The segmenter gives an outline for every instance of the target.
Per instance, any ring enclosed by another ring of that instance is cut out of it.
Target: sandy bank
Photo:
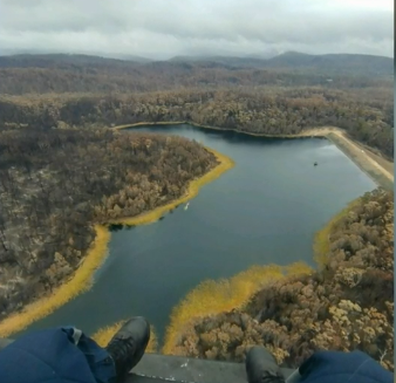
[[[373,151],[348,137],[345,131],[336,127],[331,127],[327,126],[309,129],[297,134],[283,135],[277,135],[259,134],[242,131],[235,129],[228,129],[211,126],[197,124],[185,121],[171,121],[167,122],[157,122],[128,124],[113,127],[112,129],[119,130],[141,126],[168,125],[173,125],[186,124],[201,128],[223,131],[233,131],[239,133],[257,137],[278,138],[282,138],[289,139],[305,137],[321,137],[326,138],[331,141],[341,150],[364,172],[378,185],[386,189],[393,190],[394,184],[394,173],[393,175],[394,164]]]
[[[108,253],[108,246],[111,236],[107,226],[95,225],[96,236],[83,262],[71,278],[49,295],[25,306],[22,312],[13,314],[9,316],[0,322],[0,338],[4,338],[23,330],[36,321],[50,314],[60,307],[91,287],[93,274],[102,264]],[[190,181],[186,193],[178,199],[171,202],[166,205],[157,207],[153,210],[134,217],[121,219],[109,222],[109,224],[122,224],[135,225],[148,224],[157,221],[166,213],[180,204],[188,201],[196,196],[202,186],[218,178],[221,174],[234,166],[234,162],[228,157],[212,150],[213,149],[205,148],[209,151],[214,154],[217,159],[220,163],[200,178]]]

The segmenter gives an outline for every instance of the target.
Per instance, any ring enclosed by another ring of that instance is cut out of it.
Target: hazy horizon
[[[98,52],[73,52],[51,51],[44,51],[23,50],[19,51],[10,51],[4,53],[0,51],[0,57],[24,55],[79,55],[113,59],[133,61],[133,58],[150,61],[165,61],[180,58],[200,59],[211,58],[228,58],[226,57],[234,58],[249,59],[247,58],[256,59],[268,59],[286,53],[292,52],[304,54],[307,54],[306,52],[289,51],[275,54],[270,54],[261,56],[253,54],[242,55],[226,54],[223,55],[219,54],[206,54],[198,55],[191,54],[171,56],[171,57],[162,59],[151,58],[138,55],[118,54],[110,54]],[[355,54],[389,58],[390,59],[394,58],[390,56],[361,53],[356,53]],[[336,53],[328,53],[318,54],[316,55],[336,54],[353,54],[353,53],[338,52]],[[314,55],[316,54],[308,54],[310,55]]]
[[[121,0],[116,3],[109,0],[63,0],[59,3],[52,0],[0,0],[0,55],[24,53],[63,53],[97,55],[107,57],[138,56],[154,60],[166,60],[176,56],[231,56],[238,57],[251,56],[272,57],[290,50],[310,54],[352,53],[393,57],[393,2],[389,0],[377,0],[375,4],[368,0],[307,0],[298,4],[292,0],[247,0],[243,3],[236,0],[220,0],[215,3],[208,0],[165,1],[155,0]]]

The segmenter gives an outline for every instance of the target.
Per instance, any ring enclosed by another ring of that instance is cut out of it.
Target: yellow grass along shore
[[[264,266],[254,266],[228,279],[222,279],[217,281],[211,280],[204,281],[186,295],[184,299],[172,310],[169,327],[167,327],[164,345],[162,349],[163,354],[175,355],[176,342],[183,328],[196,319],[222,313],[241,308],[249,302],[256,292],[271,283],[289,276],[304,275],[310,274],[315,271],[308,265],[301,261],[285,266],[281,266],[273,264]],[[356,206],[360,203],[362,197],[358,197],[338,213],[320,230],[316,233],[313,244],[314,258],[320,270],[328,261],[327,257],[330,250],[330,235],[340,221]]]
[[[358,197],[347,205],[347,206],[334,216],[331,219],[324,227],[315,234],[313,246],[314,254],[314,259],[318,265],[319,269],[323,268],[326,264],[328,260],[328,254],[330,251],[330,235],[337,225],[340,220],[347,216],[350,211],[361,202],[361,197]]]
[[[134,217],[121,218],[109,221],[109,224],[134,225],[140,225],[149,224],[158,220],[165,214],[179,205],[188,201],[194,198],[198,195],[199,189],[206,184],[216,179],[227,170],[231,169],[235,165],[234,161],[230,158],[206,146],[205,149],[214,155],[219,163],[216,167],[201,177],[191,181],[185,194],[178,199],[171,202],[163,206],[158,207],[151,211]]]
[[[166,213],[173,209],[178,205],[196,197],[201,187],[217,178],[223,173],[233,167],[234,163],[232,159],[209,148],[205,149],[214,154],[219,164],[200,178],[190,181],[189,185],[185,194],[178,199],[171,202],[166,205],[158,207],[152,210],[134,217],[118,219],[110,222],[106,225],[95,225],[96,236],[94,241],[89,249],[83,262],[70,279],[59,287],[51,294],[25,306],[21,312],[12,314],[0,322],[0,337],[5,338],[26,328],[34,322],[50,314],[60,307],[68,302],[79,294],[85,291],[91,287],[93,274],[102,264],[108,253],[108,246],[111,236],[107,226],[113,224],[138,225],[149,224],[157,221]]]
[[[217,178],[223,173],[234,166],[233,160],[228,157],[209,148],[205,148],[216,156],[219,164],[202,177],[191,181],[185,194],[178,199],[138,216],[122,218],[110,221],[106,226],[95,225],[96,236],[83,262],[71,278],[49,295],[25,306],[22,311],[11,315],[0,322],[0,337],[7,337],[26,328],[32,323],[48,315],[81,293],[90,288],[94,271],[100,267],[107,255],[109,242],[111,236],[107,226],[111,224],[134,225],[150,224],[158,220],[165,214],[180,204],[196,197],[201,187]],[[171,354],[179,329],[195,317],[217,314],[235,308],[241,307],[262,284],[277,280],[290,272],[294,274],[310,272],[308,266],[297,263],[284,268],[276,265],[262,266],[255,266],[237,275],[229,280],[223,280],[219,282],[209,281],[204,282],[188,294],[184,300],[173,310],[170,323],[167,331],[165,345],[163,349],[164,353]],[[140,126],[188,124],[197,127],[224,131],[228,130],[250,135],[263,137],[294,138],[307,136],[326,137],[336,133],[341,138],[347,140],[343,132],[335,128],[327,127],[308,130],[296,135],[263,135],[201,125],[183,121],[171,121],[149,123],[145,122],[116,126],[111,129],[119,130]],[[316,234],[314,243],[315,259],[319,265],[325,264],[329,243],[329,233],[339,219],[346,214],[358,199],[338,214],[321,230]],[[119,323],[106,329],[107,335],[115,332]],[[103,334],[98,334],[99,339],[105,339]],[[367,156],[362,150],[361,157]]]
[[[107,253],[107,248],[110,237],[110,232],[104,226],[95,225],[96,237],[92,244],[84,261],[76,271],[73,277],[58,288],[50,295],[27,305],[22,312],[13,314],[0,322],[0,337],[7,337],[28,327],[31,323],[48,315],[63,305],[82,292],[88,289],[91,285],[93,273],[102,263]]]
[[[166,332],[164,345],[162,349],[162,353],[168,355],[173,355],[177,340],[183,329],[190,324],[195,319],[226,312],[243,307],[255,293],[266,285],[287,277],[289,275],[304,275],[312,273],[314,270],[303,262],[297,262],[287,266],[281,266],[273,264],[262,266],[253,266],[228,279],[221,279],[217,281],[211,280],[204,281],[191,291],[186,296],[172,311],[169,325]]]

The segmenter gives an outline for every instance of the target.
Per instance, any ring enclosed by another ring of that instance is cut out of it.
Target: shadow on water
[[[112,224],[108,225],[109,232],[117,232],[121,230],[130,230],[136,227],[136,225],[120,224]]]
[[[159,221],[149,225],[126,228],[121,225],[114,225],[110,228],[112,237],[109,247],[110,255],[94,276],[95,283],[90,290],[74,299],[47,317],[32,325],[31,330],[64,324],[74,324],[89,333],[133,315],[145,315],[154,326],[160,341],[163,335],[172,309],[188,292],[205,279],[227,278],[255,264],[262,265],[273,263],[285,265],[301,260],[314,266],[312,248],[314,234],[334,215],[352,200],[366,192],[375,188],[375,184],[333,144],[324,139],[308,138],[291,140],[260,138],[233,132],[212,131],[184,125],[178,126],[145,127],[133,130],[185,136],[227,155],[235,161],[235,167],[210,184],[205,185],[191,202],[188,209],[179,209],[180,205]],[[316,160],[320,166],[312,166]]]

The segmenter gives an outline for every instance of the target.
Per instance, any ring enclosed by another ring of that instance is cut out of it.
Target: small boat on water
[[[314,166],[317,166],[319,164],[316,162],[314,162]]]
[[[189,206],[189,202],[185,205],[184,210],[187,210]]]

